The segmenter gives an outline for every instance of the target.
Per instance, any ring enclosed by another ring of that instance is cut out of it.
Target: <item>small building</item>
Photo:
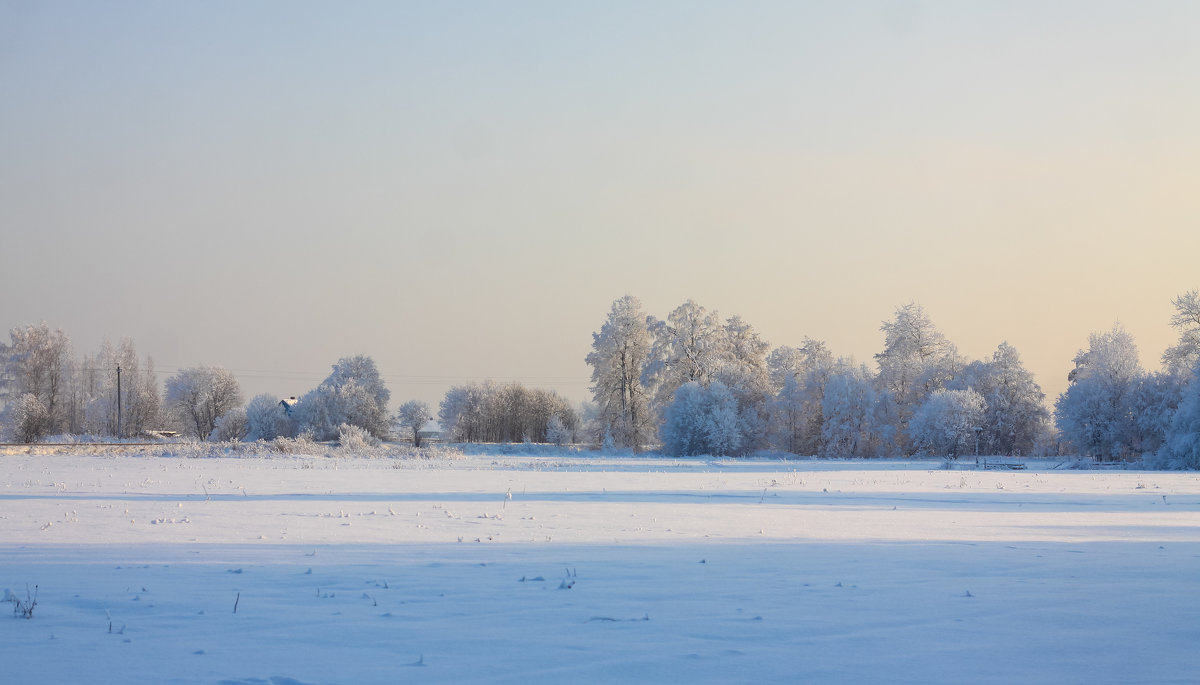
[[[418,431],[418,437],[421,443],[430,442],[440,442],[442,439],[442,430],[440,424],[435,420],[431,419],[424,424]]]
[[[294,396],[281,400],[279,404],[283,410],[286,416],[291,417],[299,403],[299,400]]]

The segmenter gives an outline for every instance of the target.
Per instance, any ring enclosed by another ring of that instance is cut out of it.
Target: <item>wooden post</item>
[[[117,374],[117,435],[118,441],[122,436],[122,408],[121,385],[121,369],[119,363],[116,370]]]

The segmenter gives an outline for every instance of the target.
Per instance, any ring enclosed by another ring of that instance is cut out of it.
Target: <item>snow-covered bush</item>
[[[685,383],[676,390],[673,402],[667,407],[664,424],[660,432],[665,453],[675,456],[707,455],[726,456],[740,454],[743,441],[738,426],[738,408],[736,399],[726,386],[718,381],[705,388],[694,382]]]
[[[15,441],[22,443],[33,443],[45,437],[51,429],[51,416],[44,404],[33,393],[26,393],[19,398],[11,410],[11,416],[9,420]]]
[[[348,452],[366,452],[381,445],[379,439],[361,427],[349,424],[342,424],[339,428],[338,437],[339,449]]]

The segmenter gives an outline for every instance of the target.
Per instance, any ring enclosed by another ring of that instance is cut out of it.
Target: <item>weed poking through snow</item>
[[[26,589],[26,598],[23,600],[6,589],[5,594],[5,599],[13,604],[14,616],[28,619],[32,618],[34,609],[37,604],[37,597],[38,587],[36,584],[31,595],[27,584]]]

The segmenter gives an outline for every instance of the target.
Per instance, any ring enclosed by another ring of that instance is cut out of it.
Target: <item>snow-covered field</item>
[[[109,455],[12,455],[0,457],[0,585],[21,599],[38,585],[33,617],[0,619],[0,680],[6,683],[345,683],[450,682],[1197,683],[1200,671],[1200,474],[1053,470],[1051,462],[1018,472],[938,470],[936,462],[857,462],[489,456],[443,461],[306,457],[195,459]]]

